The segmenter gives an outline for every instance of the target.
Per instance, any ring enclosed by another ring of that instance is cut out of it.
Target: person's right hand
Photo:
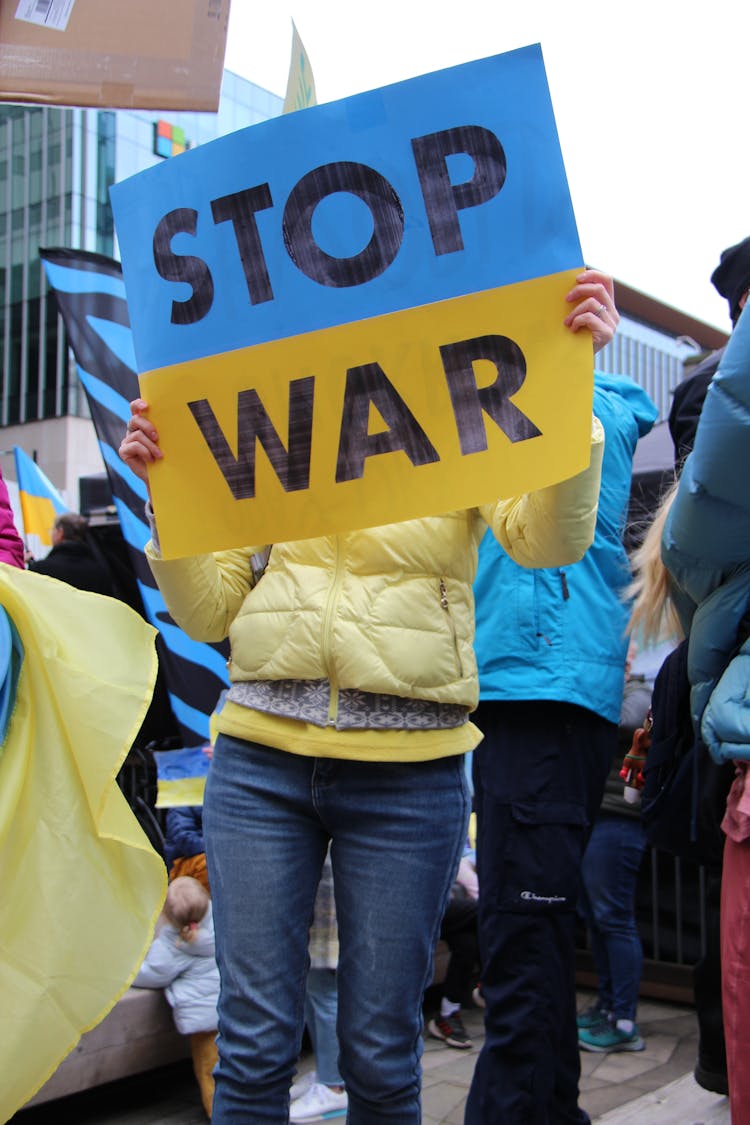
[[[119,456],[139,478],[148,484],[148,466],[157,460],[162,459],[163,455],[158,443],[158,433],[152,422],[146,417],[148,405],[143,399],[135,399],[130,404],[131,414],[126,433],[119,447]]]

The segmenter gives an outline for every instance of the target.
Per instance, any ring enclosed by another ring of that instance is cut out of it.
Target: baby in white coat
[[[214,1088],[213,1072],[217,1059],[216,1039],[219,974],[215,958],[213,922],[210,897],[202,884],[192,877],[183,876],[175,879],[169,885],[164,906],[156,928],[156,934],[145,960],[133,982],[136,987],[162,988],[172,1009],[176,1028],[182,1033],[190,1036],[193,1066],[206,1113],[211,1117]]]

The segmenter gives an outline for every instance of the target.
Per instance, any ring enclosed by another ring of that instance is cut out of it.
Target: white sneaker
[[[293,1102],[301,1097],[308,1092],[311,1087],[317,1082],[317,1072],[313,1069],[302,1076],[294,1082],[290,1089],[290,1101]]]
[[[322,1083],[314,1083],[304,1095],[293,1102],[290,1108],[290,1123],[324,1122],[336,1118],[344,1117],[347,1113],[348,1099],[345,1091],[337,1092]]]

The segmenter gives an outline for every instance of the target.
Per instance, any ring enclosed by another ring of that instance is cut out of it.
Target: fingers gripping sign
[[[590,331],[592,337],[594,352],[598,352],[612,340],[620,318],[615,305],[613,281],[610,277],[593,269],[587,269],[579,275],[573,288],[567,295],[566,300],[575,304],[575,308],[565,320],[564,324],[574,332],[584,329]]]
[[[155,427],[147,417],[148,405],[142,398],[131,401],[131,417],[128,422],[125,434],[119,448],[119,454],[122,459],[135,474],[148,485],[148,466],[164,458],[159,443],[159,436]]]

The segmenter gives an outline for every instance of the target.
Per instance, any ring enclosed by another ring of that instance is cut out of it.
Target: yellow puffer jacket
[[[591,465],[575,478],[525,496],[474,509],[326,537],[275,544],[263,579],[253,586],[251,559],[258,546],[176,560],[162,560],[152,542],[146,547],[151,567],[172,617],[193,639],[215,642],[229,636],[231,645],[230,680],[329,680],[332,690],[353,689],[475,708],[479,694],[473,648],[474,624],[472,585],[480,540],[488,523],[504,548],[521,566],[558,566],[578,561],[590,544],[594,534],[603,442],[601,427],[595,420]]]

